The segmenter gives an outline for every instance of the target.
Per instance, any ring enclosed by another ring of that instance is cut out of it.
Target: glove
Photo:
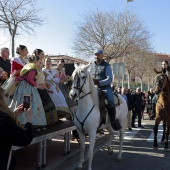
[[[99,81],[97,79],[93,79],[94,84],[98,86],[99,86]]]

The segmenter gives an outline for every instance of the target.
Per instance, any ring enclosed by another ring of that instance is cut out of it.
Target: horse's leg
[[[89,140],[90,144],[89,144],[88,159],[88,170],[91,170],[92,168],[92,164],[93,154],[95,142],[96,136],[96,131],[97,130],[93,129],[91,130],[90,130],[88,134],[89,134]]]
[[[158,147],[157,139],[158,127],[160,123],[161,119],[160,118],[156,118],[155,122],[154,131],[154,144],[153,145],[154,149],[157,149]]]
[[[161,141],[162,142],[164,142],[165,138],[166,125],[166,123],[164,119],[163,122],[163,135]]]
[[[80,158],[79,163],[77,167],[79,168],[77,169],[81,169],[84,167],[82,165],[84,161],[84,157],[85,145],[85,135],[78,129],[77,128],[78,135],[79,133],[80,143]]]
[[[113,149],[111,147],[111,143],[114,137],[114,131],[112,127],[110,126],[112,125],[109,125],[105,128],[109,131],[110,139],[109,137],[108,148],[107,146],[108,150],[108,153],[111,155],[113,153]]]
[[[124,137],[126,126],[126,125],[125,123],[123,127],[122,125],[122,129],[119,130],[119,133],[120,137],[119,135],[120,144],[119,153],[118,154],[117,161],[122,161],[122,150]]]
[[[164,150],[168,150],[168,141],[170,129],[169,125],[167,126],[166,126],[165,139],[165,143]]]

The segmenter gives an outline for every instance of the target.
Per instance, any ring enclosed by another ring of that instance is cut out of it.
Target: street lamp
[[[126,50],[125,52],[126,44],[126,35],[124,35],[124,49],[123,62],[125,67],[125,62]],[[126,17],[127,14],[128,2],[133,2],[133,0],[127,0],[126,6],[125,17],[125,27],[127,22],[126,19],[127,21],[127,15]],[[122,87],[124,87],[124,82],[125,76],[123,73],[122,78]]]

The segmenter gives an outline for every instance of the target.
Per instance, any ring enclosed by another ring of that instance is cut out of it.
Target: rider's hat
[[[99,49],[95,52],[95,55],[98,55],[103,54],[103,50]]]

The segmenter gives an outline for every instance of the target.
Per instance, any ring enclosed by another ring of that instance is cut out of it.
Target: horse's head
[[[72,75],[73,81],[70,93],[69,92],[69,96],[73,99],[77,99],[76,98],[80,97],[80,95],[81,93],[86,94],[87,92],[88,89],[89,91],[89,87],[87,81],[89,81],[89,73],[87,69],[88,69],[89,65],[85,66],[77,66],[77,67],[74,71]]]
[[[157,72],[157,74],[155,78],[153,79],[155,80],[154,83],[155,81],[154,88],[156,94],[157,94],[161,92],[162,91],[167,90],[165,89],[169,88],[168,78],[165,73],[161,72]]]

